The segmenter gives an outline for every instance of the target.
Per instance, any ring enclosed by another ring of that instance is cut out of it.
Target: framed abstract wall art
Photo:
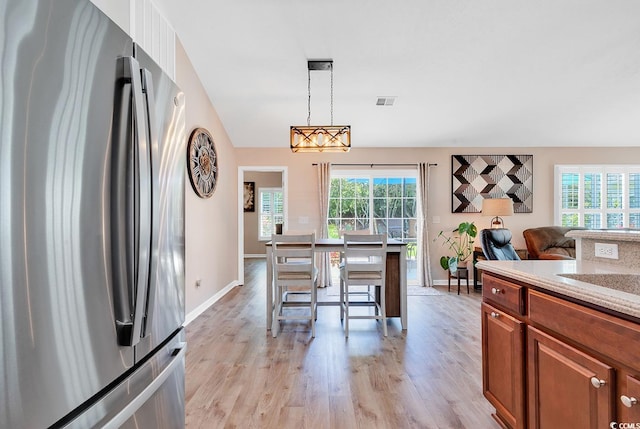
[[[452,213],[481,213],[482,200],[486,198],[512,198],[514,205],[514,213],[531,213],[533,200],[533,155],[452,155]]]

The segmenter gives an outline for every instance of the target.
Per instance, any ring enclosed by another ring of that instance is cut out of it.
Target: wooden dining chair
[[[364,235],[345,233],[344,238],[344,262],[341,267],[340,292],[340,316],[344,323],[345,336],[349,337],[349,319],[376,319],[382,321],[383,333],[386,338],[387,330],[385,300],[385,288],[387,245],[387,238],[385,234]],[[373,315],[370,310],[367,314],[359,313],[355,314],[352,307],[368,307],[373,308]],[[367,286],[367,296],[362,300],[362,290],[353,290],[357,286]],[[360,296],[360,299],[352,300],[353,296]],[[369,286],[375,286],[371,290]]]
[[[315,337],[315,322],[317,318],[317,291],[316,286],[317,270],[314,262],[315,240],[315,234],[303,234],[277,235],[272,235],[273,271],[274,287],[275,291],[274,316],[272,320],[272,336],[277,337],[280,321],[289,319],[310,320],[311,324],[312,337]],[[290,307],[308,307],[309,314],[286,310]]]

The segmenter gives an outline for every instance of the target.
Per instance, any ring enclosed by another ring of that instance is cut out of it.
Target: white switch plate
[[[299,224],[304,225],[308,224],[309,222],[309,217],[305,216],[299,216],[298,221]]]
[[[595,243],[595,256],[598,257],[612,259],[618,259],[618,244],[600,243]]]
[[[433,224],[439,224],[441,222],[440,217],[441,216],[433,216],[432,221]]]

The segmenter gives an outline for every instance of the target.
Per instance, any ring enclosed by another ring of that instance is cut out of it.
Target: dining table
[[[387,239],[387,252],[385,290],[386,314],[387,318],[399,317],[402,330],[407,330],[407,280],[406,243],[395,239]],[[273,277],[273,259],[272,244],[270,240],[266,245],[267,270],[266,277],[266,300],[267,330],[271,330],[275,308],[274,295],[275,285]],[[315,252],[344,252],[343,238],[316,238],[315,243]],[[318,301],[317,306],[339,306],[341,301],[331,300]]]

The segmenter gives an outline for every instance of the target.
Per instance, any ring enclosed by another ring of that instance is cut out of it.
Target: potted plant
[[[442,239],[442,245],[446,247],[455,254],[440,257],[440,264],[443,269],[448,270],[452,273],[456,272],[458,267],[466,263],[466,260],[473,254],[474,246],[473,247],[474,239],[477,235],[477,228],[473,222],[461,222],[457,228],[453,230],[451,234],[447,234],[441,230],[435,240]]]

